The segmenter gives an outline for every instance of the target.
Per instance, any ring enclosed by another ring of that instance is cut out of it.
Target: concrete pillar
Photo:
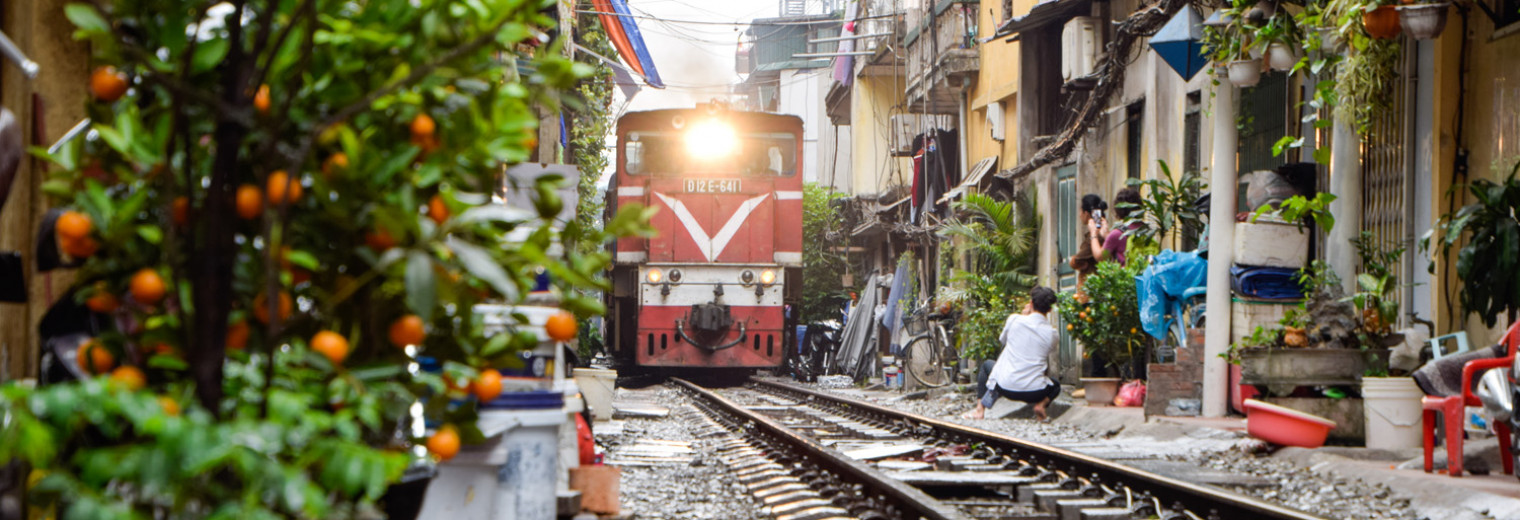
[[[1209,417],[1219,417],[1228,413],[1228,363],[1221,355],[1225,353],[1230,343],[1231,292],[1229,270],[1233,262],[1234,216],[1236,212],[1238,131],[1236,125],[1236,88],[1225,80],[1215,84],[1213,104],[1213,157],[1210,182],[1211,202],[1209,217],[1209,256],[1207,270],[1206,336],[1204,359],[1203,402],[1202,415]]]
[[[1362,203],[1360,159],[1360,137],[1350,123],[1336,119],[1332,131],[1332,153],[1329,191],[1338,198],[1329,205],[1329,212],[1334,216],[1336,224],[1327,236],[1325,260],[1341,279],[1347,295],[1356,291],[1355,279],[1358,257],[1350,241],[1360,232]]]

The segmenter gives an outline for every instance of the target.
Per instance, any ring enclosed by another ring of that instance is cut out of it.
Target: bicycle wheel
[[[949,378],[942,366],[941,346],[932,338],[932,334],[925,334],[916,337],[910,341],[904,349],[904,364],[909,375],[922,386],[933,388],[942,387],[949,383]]]

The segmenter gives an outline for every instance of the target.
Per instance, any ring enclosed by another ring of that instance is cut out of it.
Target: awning
[[[629,64],[631,68],[645,79],[649,86],[656,88],[665,88],[657,71],[637,25],[625,0],[592,0],[593,4],[613,45],[623,60]]]
[[[969,175],[961,184],[950,190],[938,200],[938,203],[945,203],[964,195],[968,188],[978,186],[983,178],[990,172],[993,171],[998,159],[996,155],[978,161],[972,168]]]
[[[1077,16],[1089,9],[1090,0],[1042,0],[1032,8],[1027,15],[1011,18],[998,27],[992,39],[1001,38],[1007,38],[1011,41],[1018,38],[1019,34],[1027,30],[1036,28],[1052,22],[1063,22],[1072,17]]]

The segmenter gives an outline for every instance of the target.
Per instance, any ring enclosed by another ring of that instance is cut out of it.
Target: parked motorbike
[[[842,325],[837,319],[808,325],[803,339],[797,351],[787,358],[787,372],[795,379],[802,382],[813,382],[821,375],[826,375],[826,371],[837,354],[842,338]]]
[[[1511,442],[1520,443],[1520,417],[1515,414],[1515,402],[1520,400],[1520,388],[1514,384],[1515,379],[1520,376],[1520,358],[1517,358],[1514,364],[1506,369],[1489,369],[1480,376],[1473,393],[1482,403],[1491,420],[1496,423],[1507,422],[1511,429]],[[1516,456],[1516,463],[1520,463],[1520,456]]]

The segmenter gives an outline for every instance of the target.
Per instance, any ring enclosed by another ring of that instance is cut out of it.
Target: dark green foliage
[[[1136,356],[1144,356],[1149,342],[1148,335],[1141,329],[1135,279],[1139,272],[1138,266],[1123,267],[1115,262],[1099,262],[1095,273],[1087,277],[1083,290],[1089,299],[1087,303],[1080,302],[1070,293],[1059,294],[1058,307],[1062,320],[1068,327],[1066,333],[1081,342],[1087,352],[1101,354],[1109,366],[1124,372]]]
[[[1520,303],[1520,236],[1520,221],[1516,217],[1520,210],[1520,165],[1516,165],[1501,184],[1483,178],[1473,182],[1467,187],[1477,201],[1441,218],[1436,226],[1421,239],[1422,250],[1437,249],[1445,256],[1457,249],[1457,274],[1462,283],[1460,300],[1465,313],[1479,315],[1487,327],[1494,327],[1500,314],[1508,314],[1512,319]],[[1441,235],[1432,247],[1431,238],[1437,229]],[[1434,274],[1433,260],[1429,269]]]
[[[837,318],[839,307],[849,298],[842,279],[848,263],[839,248],[848,245],[846,230],[841,230],[841,218],[832,201],[846,198],[845,194],[837,193],[827,187],[809,183],[804,187],[803,210],[803,263],[802,298],[799,319],[800,324]]]

